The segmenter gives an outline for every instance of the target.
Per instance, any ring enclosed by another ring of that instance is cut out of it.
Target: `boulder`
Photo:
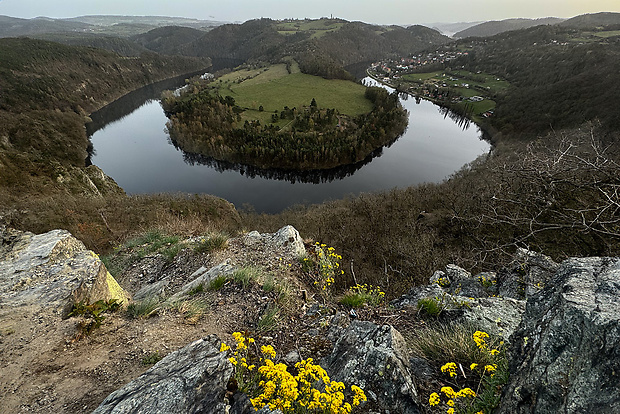
[[[575,258],[564,261],[555,274],[542,290],[528,297],[525,314],[520,326],[513,336],[509,350],[510,358],[510,380],[503,392],[499,413],[620,413],[620,258]]]
[[[247,234],[244,241],[246,245],[250,246],[257,245],[268,245],[275,249],[281,249],[283,254],[287,253],[296,257],[306,254],[306,250],[303,242],[297,230],[292,226],[288,225],[283,227],[275,233],[265,233],[263,234],[253,231]]]
[[[110,413],[119,414],[176,413],[180,414],[213,413],[223,414],[227,412],[226,385],[233,372],[233,366],[228,360],[226,353],[218,352],[221,342],[216,335],[211,335],[206,338],[198,340],[168,355],[139,377],[108,396],[92,414]]]
[[[129,296],[118,284],[95,253],[86,249],[83,243],[64,230],[54,230],[43,234],[35,235],[28,232],[7,229],[0,232],[0,304],[7,304],[13,306],[25,306],[56,307],[62,316],[66,316],[76,302],[93,303],[100,300],[107,301],[114,299],[125,304],[130,300]]]
[[[421,412],[416,389],[409,368],[409,359],[406,342],[399,332],[389,325],[379,326],[367,321],[353,321],[342,333],[336,342],[332,353],[321,362],[332,380],[342,381],[348,386],[354,384],[363,389],[367,396],[368,400],[366,409],[371,411],[416,414]]]

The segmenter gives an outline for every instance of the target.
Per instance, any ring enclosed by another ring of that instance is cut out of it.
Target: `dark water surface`
[[[224,163],[198,155],[185,153],[173,146],[165,130],[166,118],[157,99],[162,91],[156,87],[148,87],[116,102],[92,115],[93,123],[86,126],[95,150],[90,161],[100,167],[129,194],[156,193],[208,193],[224,198],[240,207],[247,203],[260,212],[277,212],[296,204],[320,203],[326,200],[342,198],[347,195],[406,187],[425,182],[439,182],[480,155],[489,151],[489,143],[481,139],[482,133],[475,124],[465,123],[438,106],[423,100],[418,103],[412,97],[400,100],[409,113],[409,125],[407,131],[390,146],[378,151],[372,156],[357,164],[326,171],[297,172],[278,170],[263,170],[247,166]],[[179,87],[180,78],[176,85],[166,84],[165,88]]]

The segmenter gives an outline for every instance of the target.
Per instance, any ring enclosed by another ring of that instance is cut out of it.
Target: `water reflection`
[[[113,178],[129,194],[174,192],[211,194],[225,199],[238,206],[250,204],[259,212],[275,213],[296,204],[318,203],[364,192],[374,192],[429,182],[439,182],[489,149],[489,144],[481,139],[481,132],[474,126],[465,131],[445,112],[438,112],[438,106],[424,100],[412,99],[402,100],[403,105],[409,112],[409,126],[404,135],[386,148],[381,148],[360,163],[323,171],[302,171],[268,170],[221,162],[199,155],[184,153],[176,148],[165,131],[166,117],[159,103],[152,100],[160,96],[161,91],[152,90],[153,95],[140,98],[136,96],[128,97],[93,115],[93,122],[89,128],[96,153],[91,160]]]
[[[110,104],[91,114],[90,116],[91,122],[86,123],[86,130],[89,137],[109,124],[121,120],[139,108],[151,101],[158,98],[164,90],[175,89],[182,85],[187,78],[205,73],[206,70],[197,71],[193,73],[181,75],[177,77],[168,79],[148,85],[127,94]]]
[[[466,116],[458,113],[446,107],[438,106],[439,113],[443,115],[444,119],[448,117],[455,122],[458,126],[464,130],[467,130],[470,126],[472,121]]]
[[[242,175],[251,178],[261,177],[267,179],[285,181],[292,184],[299,183],[307,183],[316,184],[327,183],[336,180],[341,180],[347,177],[351,176],[374,159],[381,156],[384,148],[389,148],[396,140],[385,146],[377,149],[370,154],[363,160],[353,164],[349,164],[329,169],[300,170],[280,169],[277,168],[269,169],[260,168],[255,166],[218,160],[201,154],[192,153],[184,151],[171,139],[172,144],[183,153],[183,160],[190,165],[204,165],[214,169],[219,172],[232,171],[236,171]]]

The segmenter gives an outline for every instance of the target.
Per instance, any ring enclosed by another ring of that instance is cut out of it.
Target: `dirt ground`
[[[332,316],[338,311],[345,315],[344,324],[355,317],[381,323],[391,323],[401,329],[408,329],[415,325],[414,316],[384,308],[364,308],[351,315],[348,310],[326,301],[302,281],[300,264],[296,257],[280,257],[277,253],[248,249],[240,240],[232,239],[225,250],[213,255],[182,252],[173,263],[162,267],[157,258],[147,257],[118,278],[129,292],[134,293],[141,287],[140,276],[149,275],[150,281],[166,276],[172,276],[175,289],[190,281],[189,276],[200,266],[210,267],[227,259],[237,266],[259,266],[271,272],[279,282],[287,285],[288,297],[283,301],[276,291],[266,291],[256,282],[246,289],[230,280],[218,291],[204,291],[195,296],[208,306],[199,318],[190,318],[177,308],[162,308],[149,318],[131,318],[123,311],[109,314],[98,329],[77,340],[81,318],[72,317],[62,320],[54,309],[0,307],[0,413],[79,413],[92,411],[112,392],[142,374],[158,359],[198,339],[214,333],[230,344],[232,332],[246,330],[262,344],[273,344],[281,358],[293,350],[302,358],[319,358],[328,354],[332,346],[325,334]],[[262,330],[256,328],[265,310],[277,302],[281,310],[275,325]]]

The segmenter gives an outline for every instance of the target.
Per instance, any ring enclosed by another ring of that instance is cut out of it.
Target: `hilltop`
[[[509,31],[524,29],[531,27],[543,25],[551,25],[558,24],[565,21],[565,19],[550,17],[545,18],[535,19],[509,19],[498,21],[491,21],[478,24],[455,33],[452,37],[459,39],[469,37],[486,37]]]

